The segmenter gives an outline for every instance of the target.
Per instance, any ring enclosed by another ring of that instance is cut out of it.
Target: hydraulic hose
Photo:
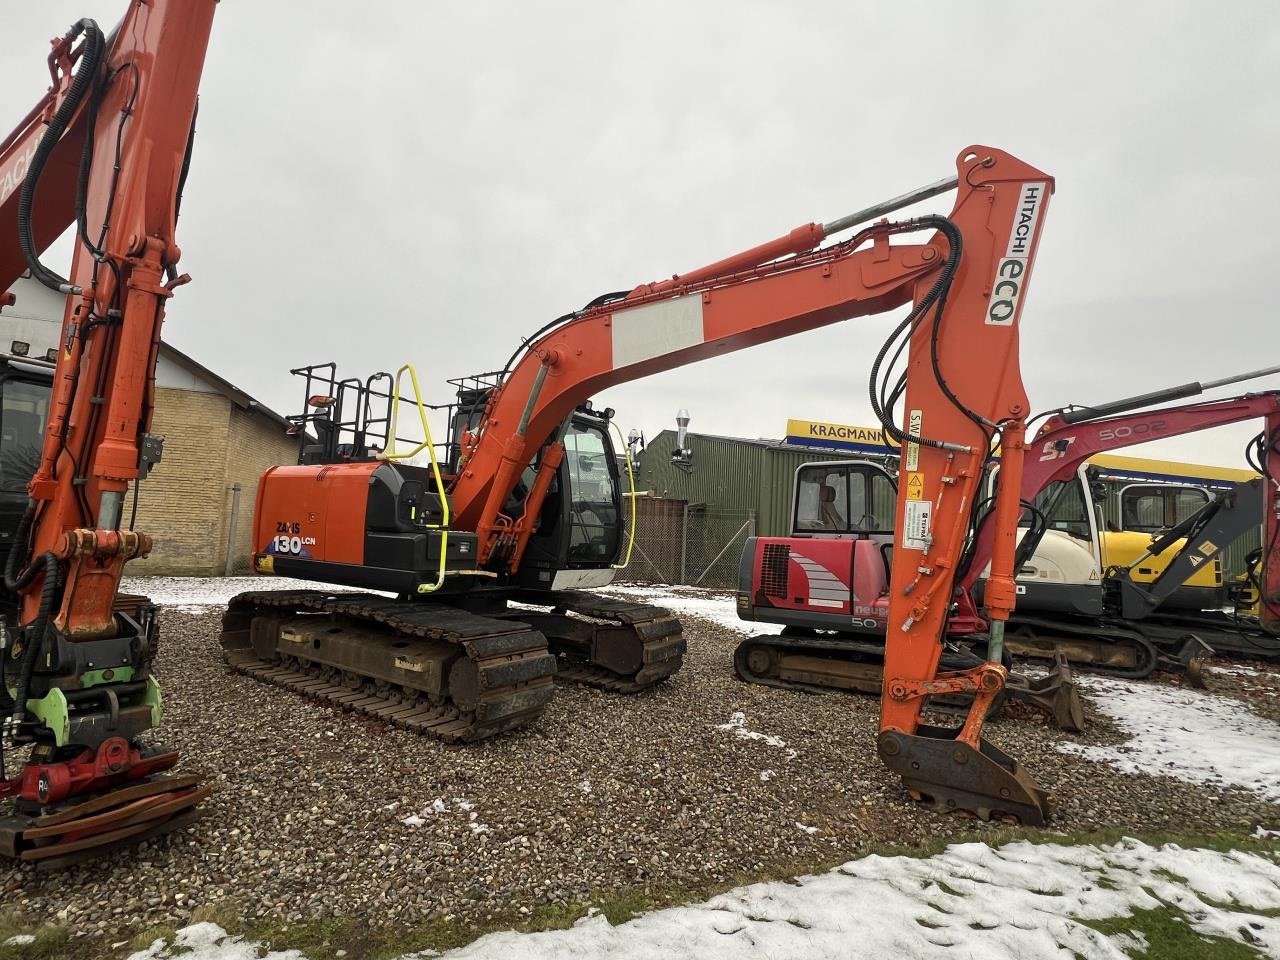
[[[32,276],[46,286],[63,294],[78,294],[81,290],[40,262],[35,245],[31,216],[36,188],[47,162],[84,98],[98,78],[105,55],[105,39],[95,20],[85,18],[73,25],[64,38],[70,43],[83,34],[84,42],[79,65],[66,96],[51,120],[32,158],[20,192],[18,214],[19,245]],[[88,174],[86,159],[91,158],[92,137],[87,134],[78,183],[77,210],[78,219],[82,214]]]
[[[48,620],[58,588],[58,560],[50,551],[42,555],[45,578],[42,588],[40,608],[36,619],[27,630],[27,645],[20,665],[11,714],[15,725],[24,720],[30,685],[36,664],[43,649]]]
[[[21,564],[25,563],[31,526],[34,520],[36,505],[34,500],[29,500],[27,508],[15,533],[4,571],[4,586],[10,591],[16,593],[24,586],[31,582],[35,575],[35,566],[26,568],[19,576],[18,571]]]

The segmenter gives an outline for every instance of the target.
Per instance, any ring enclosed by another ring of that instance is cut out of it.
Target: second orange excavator
[[[611,385],[852,318],[912,306],[872,365],[872,401],[890,434],[902,443],[907,482],[899,493],[880,753],[915,793],[942,806],[1039,823],[1048,815],[1047,797],[1018,765],[980,737],[983,717],[1004,684],[999,630],[1014,604],[1013,567],[1023,432],[1028,409],[1018,366],[1018,326],[1053,180],[997,148],[974,146],[960,152],[956,175],[830,223],[807,223],[786,235],[700,269],[602,297],[544,326],[497,372],[459,381],[446,455],[438,458],[412,368],[363,380],[340,380],[333,366],[304,368],[309,406],[296,422],[318,436],[300,464],[268,470],[259,487],[255,521],[256,571],[386,592],[260,591],[235,598],[225,617],[222,641],[228,661],[242,672],[452,741],[477,740],[532,721],[550,701],[556,674],[623,692],[641,690],[674,674],[685,650],[677,621],[662,609],[601,598],[588,590],[608,583],[622,548],[616,460],[606,431],[612,412],[592,409],[591,397]],[[966,670],[940,673],[941,639],[959,559],[970,531],[984,462],[1003,439],[1003,480],[995,498],[993,564],[985,595],[993,647],[990,660]],[[922,727],[918,713],[925,697],[951,692],[974,696],[966,722],[956,731]],[[889,222],[888,213],[954,189],[951,213]],[[400,409],[410,402],[410,386],[425,438],[412,450],[398,443]],[[930,235],[921,243],[892,242],[919,232]],[[852,237],[823,246],[824,240],[857,227]],[[412,454],[428,457],[427,467],[406,464]]]

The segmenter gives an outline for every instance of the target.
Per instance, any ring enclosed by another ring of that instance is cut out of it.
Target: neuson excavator
[[[256,571],[386,592],[262,591],[236,597],[224,619],[223,648],[232,667],[259,678],[450,741],[474,741],[531,722],[547,706],[557,670],[614,689],[641,689],[671,674],[684,647],[666,610],[598,598],[583,588],[607,584],[619,551],[617,494],[583,493],[583,479],[615,458],[591,396],[612,385],[837,322],[913,304],[872,366],[872,398],[888,432],[902,442],[912,481],[899,497],[898,554],[888,607],[889,634],[880,753],[913,792],[942,806],[1043,822],[1048,798],[1013,760],[980,739],[982,720],[1005,683],[999,627],[1011,612],[1022,439],[1028,407],[1018,368],[1018,324],[1053,180],[999,150],[976,145],[961,152],[956,176],[827,224],[813,223],[707,267],[599,298],[543,327],[496,373],[459,381],[447,461],[439,463],[417,385],[412,391],[426,439],[414,450],[396,452],[396,419],[415,372],[340,381],[333,366],[303,368],[310,412],[296,419],[318,437],[297,466],[273,468],[260,479],[255,516]],[[995,496],[993,570],[987,591],[991,659],[939,674],[940,640],[990,448],[1003,437],[1005,478]],[[921,726],[919,705],[929,695],[971,694],[973,703],[961,729]],[[952,214],[889,222],[884,215],[951,189],[958,192]],[[894,237],[931,231],[924,243],[893,243]],[[369,414],[376,397],[390,398],[390,414]],[[430,466],[407,466],[403,458],[424,450]],[[824,239],[856,227],[852,238],[822,246]],[[901,428],[894,409],[907,405]]]
[[[4,577],[9,603],[0,624],[0,708],[4,715],[0,747],[0,797],[12,798],[12,813],[0,818],[0,853],[46,866],[61,865],[185,825],[209,790],[195,775],[162,776],[179,758],[145,737],[161,720],[160,690],[151,669],[158,639],[155,609],[145,598],[118,593],[124,563],[149,553],[152,541],[125,516],[127,489],[161,458],[161,440],[147,433],[154,401],[154,375],[165,303],[181,282],[174,232],[190,151],[198,87],[215,0],[135,2],[109,36],[87,18],[53,41],[48,60],[52,86],[0,147],[0,290],[9,289],[24,271],[67,297],[42,452],[27,489],[29,500],[9,551]],[[39,254],[70,226],[77,240],[68,278],[42,264]]]
[[[1019,655],[1064,660],[1132,679],[1148,676],[1161,660],[1197,671],[1200,658],[1216,650],[1263,657],[1280,657],[1280,638],[1264,624],[1277,621],[1275,598],[1257,590],[1265,617],[1223,613],[1232,592],[1214,561],[1242,533],[1266,525],[1252,580],[1257,586],[1280,562],[1273,529],[1277,486],[1267,468],[1267,452],[1280,436],[1280,391],[1132,413],[1126,411],[1196,395],[1208,389],[1278,372],[1273,368],[1202,384],[1190,384],[1103,405],[1053,412],[1037,432],[1022,480],[1021,500],[1033,520],[1019,535],[1017,587],[1020,601],[1006,631],[1008,650]],[[886,507],[896,496],[896,482],[882,466],[865,460],[804,464],[797,472],[791,536],[751,538],[744,547],[737,607],[742,619],[784,625],[783,634],[746,638],[735,651],[735,672],[746,681],[790,688],[877,691],[889,599],[888,578],[894,536]],[[1182,435],[1259,418],[1266,427],[1249,445],[1260,478],[1205,502],[1203,508],[1156,536],[1122,535],[1145,546],[1132,548],[1122,564],[1117,548],[1107,553],[1092,509],[1066,520],[1054,505],[1073,492],[1077,503],[1091,502],[1086,463],[1093,456],[1155,439]],[[947,634],[953,662],[966,663],[970,644],[982,650],[987,625],[980,613],[993,537],[982,522],[965,554]],[[1049,710],[1065,728],[1074,726],[1079,710],[1063,692],[1071,685],[1059,664],[1057,674],[1035,682],[1014,676],[1009,691]],[[1185,587],[1194,578],[1209,585]]]

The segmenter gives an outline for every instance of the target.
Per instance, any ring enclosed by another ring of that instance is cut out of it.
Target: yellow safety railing
[[[625,556],[621,563],[612,564],[612,569],[622,569],[629,565],[634,544],[635,534],[636,506],[636,494],[633,469],[630,448],[626,443],[620,429],[611,418],[610,425],[614,431],[622,448],[625,452],[625,460],[629,485],[630,515],[630,521],[628,525],[628,540]]]
[[[441,530],[439,567],[436,582],[432,584],[418,584],[417,593],[431,593],[443,586],[446,574],[448,537],[448,530],[451,518],[449,501],[444,486],[425,406],[422,400],[419,383],[413,364],[405,364],[396,373],[392,399],[391,417],[386,449],[380,456],[386,460],[404,460],[415,456],[425,448],[429,453],[432,473],[442,512],[441,524],[426,524],[426,529]],[[424,436],[424,440],[412,449],[402,453],[396,453],[398,416],[402,394],[401,387],[403,375],[408,372]]]

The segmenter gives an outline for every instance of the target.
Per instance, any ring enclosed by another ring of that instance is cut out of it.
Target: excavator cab
[[[614,411],[610,408],[598,409],[588,400],[574,410],[563,433],[564,455],[551,481],[519,567],[512,579],[515,585],[536,590],[555,590],[596,587],[611,583],[623,546],[623,480],[610,426]],[[449,381],[457,387],[457,399],[450,414],[449,473],[457,473],[464,433],[479,428],[493,385],[485,381],[491,374]],[[526,467],[508,499],[504,513],[513,518],[523,517],[524,504],[542,463],[542,453]]]

